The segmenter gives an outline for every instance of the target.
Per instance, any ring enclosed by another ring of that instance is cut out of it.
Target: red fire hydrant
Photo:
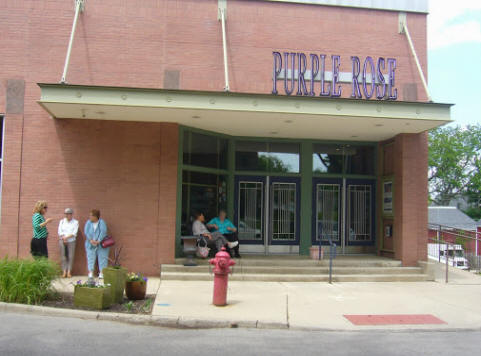
[[[228,279],[228,274],[231,272],[230,267],[235,265],[235,261],[231,259],[229,253],[227,253],[225,247],[222,247],[221,251],[218,252],[215,256],[215,258],[209,260],[209,263],[215,266],[213,270],[214,276],[214,283],[213,304],[217,306],[225,306],[226,304],[227,291]]]

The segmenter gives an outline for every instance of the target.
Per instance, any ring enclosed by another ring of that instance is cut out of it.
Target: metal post
[[[332,242],[330,235],[328,235],[329,247],[330,245],[329,252],[329,283],[332,284],[332,261],[336,256],[336,244]]]
[[[440,264],[440,250],[441,252],[440,243],[440,232],[441,226],[439,226],[437,232],[437,236],[438,252],[438,261]]]
[[[478,239],[479,239],[478,227],[476,227],[476,232],[474,233],[474,237],[476,237],[476,241],[475,239],[476,244],[474,246],[474,250],[477,258],[478,254],[478,241],[479,243]]]
[[[347,198],[348,200],[347,191],[347,182],[346,178],[343,178],[342,185],[342,199],[341,203],[342,209],[341,215],[342,223],[340,229],[339,229],[341,233],[341,245],[342,255],[346,254],[345,253],[345,247],[347,239],[348,239],[350,228],[347,224],[351,222],[346,222],[347,214]]]
[[[432,102],[432,99],[430,95],[423,71],[420,64],[409,32],[407,24],[407,20],[406,13],[400,13],[399,15],[399,19],[400,33],[404,33],[405,34],[409,44],[410,49],[415,61],[424,89],[428,98],[428,101]]]
[[[445,279],[445,283],[448,283],[448,272],[449,268],[448,255],[448,244],[446,241],[445,247],[446,245],[445,254],[446,264]]]
[[[329,265],[329,283],[332,284],[332,267],[333,251],[333,247],[331,244],[330,248],[330,252]]]
[[[84,0],[76,0],[75,13],[69,42],[65,61],[64,68],[62,76],[60,83],[65,84],[66,82],[67,73],[69,64],[71,51],[75,34],[76,27],[78,18],[80,12],[83,12],[84,8]]]
[[[270,238],[269,234],[271,233],[272,229],[270,225],[271,223],[270,215],[271,213],[270,208],[271,210],[270,197],[270,178],[271,177],[267,176],[265,181],[266,187],[265,185],[264,212],[264,224],[265,228],[264,235],[264,254],[267,255],[269,254],[269,244]]]
[[[224,63],[225,85],[224,90],[228,92],[229,90],[230,92],[229,83],[228,65],[227,50],[226,38],[225,21],[225,9],[221,9],[220,11],[221,15],[222,31],[223,51]]]

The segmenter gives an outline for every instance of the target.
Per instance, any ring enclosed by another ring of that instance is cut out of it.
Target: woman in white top
[[[75,251],[76,239],[79,227],[79,224],[77,220],[73,218],[73,210],[68,207],[65,211],[65,218],[60,221],[58,228],[59,242],[60,252],[62,264],[63,274],[63,278],[67,277],[70,278],[74,259]]]

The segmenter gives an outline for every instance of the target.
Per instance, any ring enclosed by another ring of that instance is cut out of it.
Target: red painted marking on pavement
[[[401,314],[397,315],[384,315],[344,315],[345,318],[349,320],[352,324],[357,325],[417,325],[440,324],[448,324],[440,319],[432,315],[428,314],[417,314],[411,315],[407,314],[405,315]]]

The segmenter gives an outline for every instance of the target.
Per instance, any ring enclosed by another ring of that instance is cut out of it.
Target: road
[[[106,355],[110,356],[133,355],[173,355],[177,356],[190,355],[234,355],[254,355],[258,356],[279,355],[325,355],[329,356],[350,355],[384,356],[397,355],[401,356],[414,355],[418,356],[465,355],[473,355],[480,354],[481,344],[481,331],[441,331],[405,332],[373,331],[351,332],[316,332],[285,330],[238,329],[182,330],[130,325],[112,322],[6,313],[0,313],[0,356],[42,355],[55,356],[73,355],[88,356]]]

